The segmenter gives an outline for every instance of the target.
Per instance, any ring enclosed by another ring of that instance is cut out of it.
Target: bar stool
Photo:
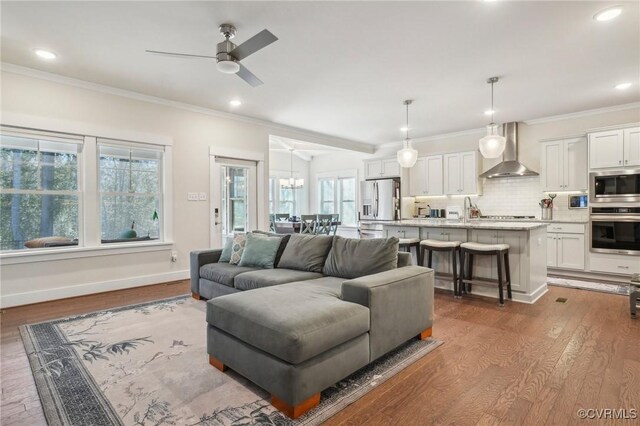
[[[418,260],[418,264],[422,264],[422,260],[419,248],[420,240],[417,238],[399,238],[399,250],[410,253],[412,248],[415,248],[416,252],[416,256]]]
[[[432,268],[433,252],[450,252],[452,263],[452,274],[446,274],[442,273],[436,274],[436,278],[441,277],[452,278],[455,298],[461,298],[458,286],[458,259],[461,265],[460,251],[461,241],[446,241],[426,239],[420,242],[420,249],[422,261],[421,265],[424,266],[425,252],[428,252],[427,261],[427,267]]]
[[[508,299],[512,299],[509,259],[509,244],[486,244],[473,242],[461,243],[461,263],[460,286],[459,284],[460,294],[467,292],[466,285],[469,284],[469,293],[473,284],[492,286],[498,285],[499,292],[500,307],[504,307],[504,286],[506,283]],[[473,278],[473,260],[475,255],[480,256],[497,256],[498,280],[493,280]],[[506,282],[503,279],[503,262],[506,278]],[[469,266],[465,274],[465,265]]]

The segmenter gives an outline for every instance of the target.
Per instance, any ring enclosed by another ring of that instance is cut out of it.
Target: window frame
[[[173,142],[172,138],[165,136],[85,124],[63,120],[44,120],[32,117],[13,116],[4,121],[0,127],[1,133],[29,135],[33,136],[70,137],[79,141],[78,170],[78,221],[78,246],[72,246],[11,250],[0,251],[0,259],[4,265],[14,264],[40,262],[112,255],[139,253],[166,250],[173,246],[173,213],[172,158]],[[98,150],[97,143],[98,139],[116,141],[124,143],[164,149],[161,180],[163,191],[160,224],[163,240],[101,244],[100,227]]]
[[[280,179],[290,178],[290,172],[285,172],[271,171],[269,178],[269,185],[272,185],[273,195],[274,195],[273,200],[269,200],[269,208],[271,209],[273,201],[273,208],[279,210],[280,204],[282,202],[281,197],[281,191],[282,189],[279,183]],[[299,203],[301,200],[301,194],[302,188],[297,189],[291,189],[293,201],[283,201],[288,203],[292,203],[292,215],[300,215],[299,208]],[[270,211],[269,214],[283,213],[279,211]]]

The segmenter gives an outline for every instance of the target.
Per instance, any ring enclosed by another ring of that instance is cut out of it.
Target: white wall
[[[307,214],[310,212],[309,205],[309,195],[311,183],[310,178],[310,162],[295,155],[293,157],[293,167],[294,177],[304,179],[305,184],[298,192],[299,197],[297,201],[298,215],[303,214]],[[282,151],[272,151],[269,152],[269,170],[270,176],[289,177],[291,169],[291,156],[288,152]]]
[[[3,307],[40,301],[186,278],[189,266],[189,251],[209,247],[210,214],[208,201],[187,201],[187,192],[209,192],[209,147],[216,146],[261,153],[268,159],[269,134],[337,146],[342,141],[313,133],[271,125],[263,125],[246,120],[238,120],[135,99],[110,93],[106,90],[95,90],[10,72],[3,71],[1,85],[2,92],[1,107],[3,124],[12,124],[8,119],[15,117],[31,122],[32,126],[52,130],[49,126],[65,123],[79,129],[94,128],[158,136],[173,139],[173,224],[174,246],[157,251],[134,254],[107,255],[103,252],[96,252],[95,256],[75,259],[10,264],[3,262],[0,268],[2,282],[0,303]],[[170,260],[170,250],[178,251],[178,261],[173,264]],[[261,181],[266,182],[269,168],[267,163]],[[268,218],[261,218],[264,227]],[[268,201],[265,196],[265,212]]]

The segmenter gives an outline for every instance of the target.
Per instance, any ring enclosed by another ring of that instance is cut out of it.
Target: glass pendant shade
[[[496,158],[503,154],[505,148],[506,142],[506,138],[498,134],[498,126],[494,123],[492,123],[487,126],[487,135],[479,140],[479,149],[484,158]]]
[[[414,166],[417,160],[418,156],[418,151],[413,148],[410,141],[408,139],[404,141],[404,145],[402,149],[397,152],[397,160],[401,167],[410,168]]]

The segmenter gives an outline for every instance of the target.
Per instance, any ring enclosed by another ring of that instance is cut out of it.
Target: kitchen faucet
[[[469,218],[470,220],[470,210],[472,206],[472,204],[471,200],[469,196],[466,196],[464,199],[464,205],[463,207],[464,211],[463,218],[463,222],[465,222],[466,223]],[[469,204],[469,207],[467,207],[467,200]]]

